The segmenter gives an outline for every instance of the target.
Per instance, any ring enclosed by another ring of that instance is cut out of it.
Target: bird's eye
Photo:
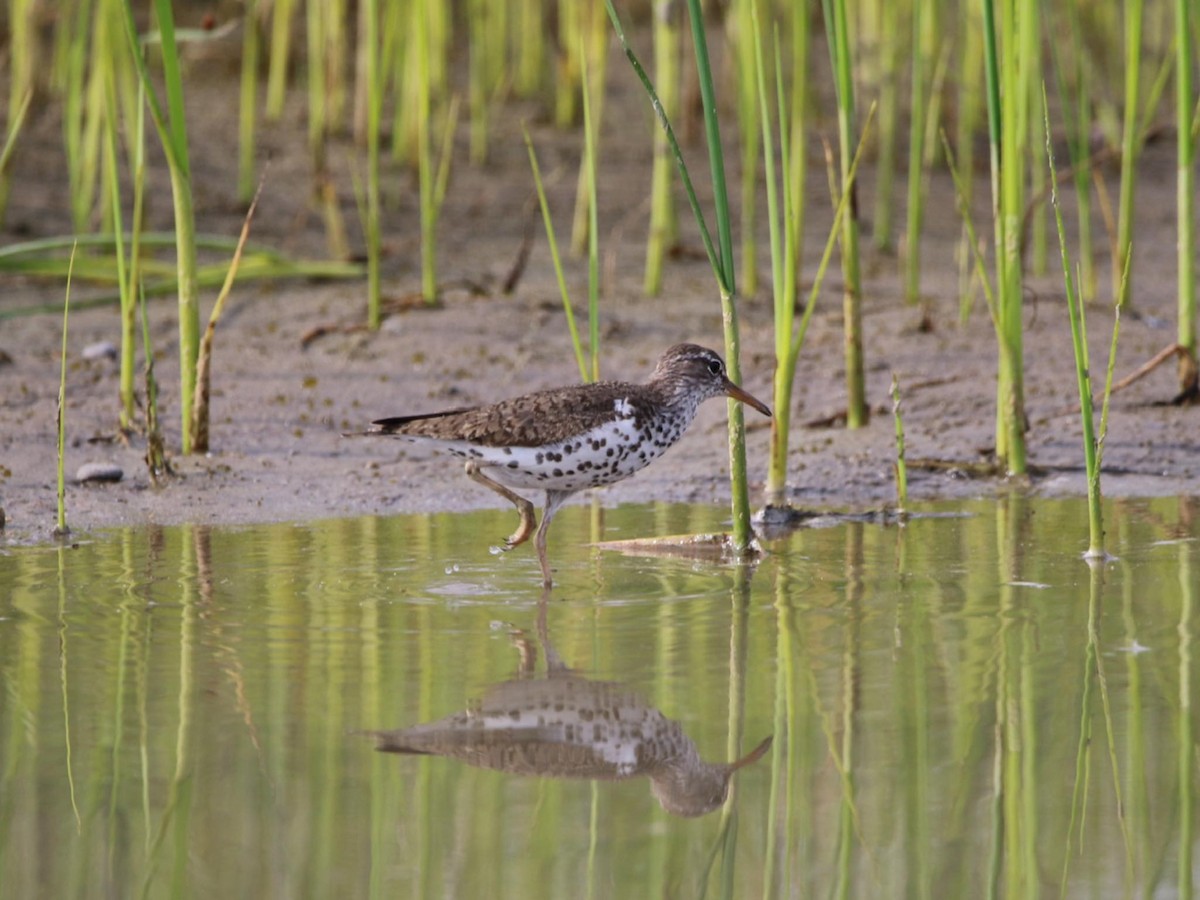
[[[721,361],[717,359],[711,359],[707,367],[711,375],[720,375],[723,371],[723,365]]]

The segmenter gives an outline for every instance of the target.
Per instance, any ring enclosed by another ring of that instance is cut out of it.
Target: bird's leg
[[[465,463],[465,470],[468,477],[496,492],[514,504],[520,514],[520,521],[517,530],[505,540],[503,550],[509,550],[528,540],[535,530],[535,513],[533,504],[513,491],[484,474],[476,461],[472,460]]]
[[[535,545],[543,575],[543,586],[548,589],[553,584],[546,549],[549,525],[555,514],[568,497],[575,492],[567,491],[547,490],[545,505],[541,522],[535,537]]]

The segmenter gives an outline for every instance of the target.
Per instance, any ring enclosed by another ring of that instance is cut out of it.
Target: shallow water
[[[1080,560],[1087,529],[1084,503],[1013,498],[930,508],[903,528],[863,522],[800,531],[768,544],[756,570],[689,559],[620,555],[586,542],[722,528],[724,510],[664,505],[563,509],[550,536],[558,583],[543,606],[536,560],[527,547],[497,558],[486,550],[513,527],[508,512],[342,520],[296,526],[129,529],[79,537],[77,545],[0,550],[0,883],[5,897],[181,896],[208,897],[473,897],[810,896],[895,897],[1188,895],[1195,876],[1197,601],[1200,590],[1200,502],[1194,498],[1111,503],[1105,508],[1112,562],[1093,570]],[[365,731],[393,731],[386,741],[416,747],[408,727],[472,710],[466,725],[423,734],[421,748],[512,769],[575,772],[574,778],[512,774],[437,756],[379,754]],[[774,735],[770,749],[735,773],[726,804],[720,803],[726,769],[699,765],[732,761]],[[489,713],[516,723],[480,738],[480,724]]]

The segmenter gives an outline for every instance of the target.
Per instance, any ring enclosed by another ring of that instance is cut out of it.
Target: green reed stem
[[[730,379],[740,384],[739,340],[731,226],[713,78],[708,52],[700,0],[687,0],[704,115],[706,140],[714,190],[719,252],[715,252],[678,146],[653,86],[627,41],[611,0],[605,0],[606,8],[622,46],[666,131],[720,289],[727,369]],[[748,551],[753,537],[746,469],[744,420],[741,405],[731,400],[728,404],[728,415],[733,545],[738,552]]]
[[[718,239],[720,268],[716,274],[724,299],[731,301],[737,293],[733,259],[731,219],[719,127],[719,118],[700,0],[687,0],[703,108],[706,139],[714,194],[714,202]]]
[[[651,204],[643,289],[648,296],[656,296],[661,292],[664,260],[668,248],[678,239],[678,220],[672,194],[672,166],[667,138],[663,129],[653,129],[653,163],[651,183]],[[680,74],[679,57],[680,47],[679,20],[680,6],[672,3],[658,3],[653,6],[653,33],[655,64],[655,78],[664,115],[668,118],[677,117],[680,100]]]
[[[599,273],[597,197],[597,141],[593,118],[592,101],[593,91],[586,47],[582,46],[583,36],[581,35],[582,97],[584,123],[584,138],[583,171],[587,205],[588,293],[589,348],[590,356],[590,376],[592,381],[598,381],[600,376],[599,361]]]
[[[808,146],[809,91],[811,34],[808,7],[792,6],[791,44],[792,68],[789,148],[786,162],[788,169],[788,190],[791,197],[790,206],[792,214],[790,228],[793,247],[790,252],[792,260],[803,259],[805,213],[804,192],[808,169],[807,156]],[[794,297],[797,274],[793,266],[785,275],[792,281],[790,292]]]
[[[414,89],[416,96],[416,125],[421,245],[422,295],[426,303],[433,304],[437,298],[436,257],[436,228],[437,214],[430,130],[432,107],[430,75],[430,40],[429,27],[424,17],[422,4],[416,3],[414,9],[410,38],[415,44],[412,49],[416,71]]]
[[[126,33],[155,126],[165,153],[170,173],[174,206],[178,280],[179,348],[181,383],[182,449],[184,453],[192,452],[192,408],[195,390],[196,367],[199,349],[199,311],[198,302],[195,221],[181,71],[170,0],[155,0],[155,10],[159,29],[167,104],[165,115],[158,101],[136,30],[131,0],[124,0]]]
[[[470,142],[470,159],[473,164],[480,165],[486,160],[489,134],[489,109],[492,93],[496,80],[497,62],[493,59],[494,41],[490,32],[497,27],[490,12],[496,5],[490,0],[468,0],[468,111]]]
[[[565,279],[554,228],[535,151],[527,129],[523,124],[522,129],[529,156],[540,207],[546,232],[554,269],[563,305],[568,328],[579,369],[581,378],[585,382],[589,380],[588,367],[570,300]]]
[[[905,436],[901,412],[901,396],[898,376],[893,372],[889,393],[892,399],[892,407],[895,427],[896,449],[896,459],[894,465],[896,479],[897,501],[897,510],[902,516],[906,513],[908,502],[908,488],[906,458]]]
[[[852,193],[847,215],[842,218],[841,233],[842,266],[844,283],[843,302],[844,354],[847,392],[846,427],[853,429],[865,426],[870,415],[865,393],[865,370],[862,339],[861,282],[858,243],[859,228],[856,198]],[[836,84],[841,191],[854,191],[848,177],[856,140],[854,136],[855,105],[848,15],[845,0],[822,0],[826,24],[827,41]]]
[[[305,6],[305,18],[307,86],[307,122],[309,153],[313,161],[314,172],[319,174],[324,171],[326,163],[326,136],[328,127],[327,90],[326,76],[328,68],[324,30],[325,26],[327,6],[325,2],[308,2]]]
[[[795,270],[797,261],[791,256],[794,245],[789,232],[793,220],[790,214],[791,193],[786,189],[778,191],[771,106],[768,100],[766,78],[757,0],[749,0],[750,34],[742,39],[752,38],[752,59],[757,90],[749,111],[757,117],[760,130],[766,191],[776,347],[776,377],[771,450],[766,497],[767,504],[782,505],[786,500],[786,463],[792,378],[787,366],[795,315],[794,285],[784,273]],[[780,157],[785,165],[788,157],[787,126],[783,114],[783,99],[778,38],[776,33],[774,44],[773,71],[780,144]],[[749,120],[753,118],[744,109],[743,116]]]
[[[929,58],[931,51],[926,42],[922,11],[928,0],[914,0],[912,5],[911,40],[912,65],[911,70],[909,153],[907,180],[907,213],[905,247],[905,301],[914,305],[920,302],[921,280],[921,239],[923,215],[925,168],[924,164],[925,150],[924,142],[926,127]]]
[[[282,116],[287,87],[287,74],[291,45],[291,22],[295,10],[296,0],[273,0],[272,11],[272,32],[270,44],[270,58],[268,62],[267,84],[265,106],[265,114],[268,120],[275,121]]]
[[[727,21],[732,28],[732,46],[735,58],[737,104],[741,157],[741,260],[743,291],[751,297],[758,291],[758,259],[756,233],[758,185],[758,165],[761,135],[760,120],[766,115],[765,110],[759,110],[756,83],[756,48],[761,53],[757,31],[757,11],[754,0],[736,0]]]
[[[686,196],[700,232],[701,239],[711,266],[720,283],[721,262],[707,225],[677,139],[655,87],[628,43],[622,27],[610,0],[606,0],[606,8],[623,50],[651,102],[652,108],[664,132],[676,167],[684,186]]]
[[[1067,4],[1072,51],[1074,95],[1069,101],[1064,84],[1065,79],[1057,42],[1050,42],[1051,54],[1056,70],[1061,105],[1066,112],[1067,136],[1074,177],[1078,223],[1078,259],[1081,269],[1080,283],[1076,286],[1087,302],[1095,300],[1097,292],[1097,278],[1091,217],[1092,168],[1089,150],[1089,135],[1092,124],[1093,107],[1090,68],[1086,63],[1079,10],[1076,4]]]
[[[1029,158],[1029,182],[1028,195],[1038,199],[1046,195],[1046,170],[1041,164],[1041,156],[1044,150],[1045,136],[1042,132],[1045,120],[1032,112],[1042,101],[1045,79],[1042,65],[1040,15],[1034,14],[1035,7],[1023,7],[1019,25],[1019,35],[1023,82],[1031,93],[1026,107],[1031,111],[1027,114],[1028,146],[1026,152]],[[1046,214],[1039,201],[1030,212],[1030,226],[1024,238],[1029,245],[1022,250],[1028,250],[1029,267],[1033,275],[1045,275],[1048,267],[1048,242]]]
[[[740,344],[736,306],[737,293],[732,245],[732,231],[714,84],[708,51],[700,0],[687,0],[703,108],[706,139],[714,192],[714,200],[721,264],[717,277],[720,287],[727,369],[730,378],[739,385],[742,381],[739,362]],[[731,400],[727,402],[729,441],[733,543],[738,553],[748,550],[753,539],[746,468],[744,412],[741,404]]]
[[[65,90],[63,117],[64,138],[67,160],[73,230],[77,232],[86,231],[94,200],[97,170],[96,145],[88,139],[97,110],[89,101],[87,70],[88,50],[88,37],[92,24],[92,0],[83,0],[67,13],[62,29],[66,43],[64,64]]]
[[[591,126],[593,132],[598,135],[600,131],[605,104],[605,85],[607,74],[606,56],[608,31],[604,23],[603,8],[593,2],[586,9],[581,24],[579,52],[581,85],[581,94],[586,94],[586,100],[590,108]],[[588,165],[581,162],[577,184],[571,242],[573,252],[582,255],[588,246],[592,208],[589,202]],[[597,139],[592,139],[590,152],[594,153],[597,146]]]
[[[559,48],[554,81],[554,121],[557,126],[565,128],[576,123],[579,112],[579,101],[582,69],[581,58],[584,52],[583,25],[586,4],[575,0],[558,0],[557,6],[558,18],[558,32],[557,36]]]
[[[19,100],[11,105],[7,125],[7,132],[3,148],[0,152],[0,225],[4,220],[11,183],[11,164],[17,143],[26,119],[32,97],[32,91],[27,91]]]
[[[1196,179],[1195,171],[1196,139],[1191,123],[1193,96],[1192,72],[1196,14],[1194,2],[1190,0],[1175,0],[1176,60],[1175,64],[1176,92],[1177,214],[1177,300],[1177,344],[1185,351],[1179,362],[1180,394],[1196,394],[1198,390],[1196,320]]]
[[[57,514],[54,532],[55,536],[65,536],[71,532],[67,524],[65,501],[65,432],[68,320],[72,271],[68,268],[63,313],[63,321],[61,355],[60,382],[57,403],[56,428],[57,434],[56,444],[57,448],[57,490],[56,494]],[[70,260],[74,260],[74,250]]]
[[[380,136],[383,98],[382,74],[380,65],[379,0],[364,0],[365,58],[367,141],[367,172],[365,230],[368,276],[368,328],[378,330],[382,321],[380,260],[381,254]]]
[[[258,85],[258,74],[261,46],[258,27],[258,0],[246,0],[243,16],[243,37],[239,100],[239,135],[237,196],[240,202],[248,202],[255,192],[255,157]]]
[[[1128,291],[1132,281],[1122,276],[1131,253],[1136,177],[1136,165],[1140,147],[1139,107],[1143,14],[1143,0],[1124,0],[1124,111],[1122,133],[1119,201],[1116,246],[1113,256],[1113,289],[1115,294],[1120,290]],[[1127,292],[1118,295],[1118,305],[1124,308],[1130,299]]]
[[[513,0],[516,18],[514,35],[517,52],[513,73],[513,85],[518,95],[527,97],[533,95],[541,88],[545,64],[545,47],[543,13],[540,0]]]
[[[964,170],[974,173],[975,138],[983,113],[982,99],[985,94],[982,83],[983,69],[978,63],[983,53],[979,8],[966,3],[961,10],[956,39],[959,47],[956,92],[956,119],[954,133],[955,154]],[[971,266],[973,251],[968,245],[965,224],[956,254],[959,264],[960,322],[965,322],[973,301]],[[970,210],[974,183],[974,177],[964,179],[963,186],[966,191],[965,208]]]
[[[985,301],[993,326],[999,332],[999,321],[997,303],[992,283],[988,277],[979,239],[970,214],[970,177],[963,177],[944,130],[941,134],[942,146],[955,187],[955,194],[959,213],[963,221],[966,243],[973,257],[984,293]]]
[[[12,155],[34,92],[36,67],[42,62],[37,58],[40,45],[34,34],[34,0],[10,0],[8,7],[8,62],[9,84],[5,145],[0,154],[0,225],[4,221],[11,178],[10,165]]]
[[[896,171],[897,132],[900,112],[899,97],[899,62],[903,47],[898,39],[902,4],[891,0],[880,0],[877,10],[882,34],[891,39],[880,39],[879,56],[879,100],[878,158],[876,164],[876,180],[873,233],[873,244],[882,252],[891,251],[893,242],[894,190]],[[917,64],[914,44],[914,66]],[[920,2],[916,0],[914,10]]]
[[[992,0],[982,0],[984,9],[985,71],[988,95],[990,151],[997,278],[995,321],[999,354],[997,387],[996,453],[1011,475],[1023,475],[1026,470],[1022,322],[1023,278],[1021,254],[1021,224],[1024,211],[1026,147],[1028,128],[1028,66],[1019,49],[1018,22],[1037,14],[1033,0],[1018,0],[1025,5],[1020,12],[1006,3],[1001,12],[1000,38],[998,42]]]
[[[122,218],[120,180],[118,167],[119,151],[119,114],[115,75],[110,61],[105,82],[106,130],[105,161],[111,220],[115,245],[114,250],[120,296],[120,315],[121,333],[119,399],[120,403],[119,422],[122,430],[127,431],[133,427],[135,408],[133,366],[136,349],[133,340],[135,317],[135,296],[128,275],[123,237],[124,227]]]
[[[1093,418],[1093,396],[1090,377],[1089,353],[1086,334],[1086,321],[1083,301],[1072,276],[1064,224],[1058,197],[1058,181],[1050,135],[1048,103],[1043,92],[1043,120],[1045,124],[1045,148],[1050,176],[1051,200],[1057,228],[1076,369],[1088,486],[1089,530],[1089,547],[1085,557],[1095,559],[1104,558],[1104,539],[1100,488],[1098,443]]]
[[[797,362],[835,248],[840,238],[842,220],[848,213],[851,192],[844,190],[838,195],[833,218],[798,327],[794,324],[795,294],[783,294],[794,298],[786,309],[776,308],[776,367],[774,383],[774,400],[775,408],[772,424],[771,445],[766,494],[768,504],[781,505],[785,502],[791,400]],[[873,102],[867,114],[848,176],[847,184],[852,187],[856,182],[857,171],[866,146],[876,108]]]

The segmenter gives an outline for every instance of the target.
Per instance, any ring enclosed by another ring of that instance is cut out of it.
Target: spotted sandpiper
[[[599,382],[545,390],[488,405],[376,420],[367,434],[391,436],[428,445],[466,460],[466,475],[514,503],[521,517],[517,530],[503,543],[506,550],[527,541],[535,529],[534,505],[511,488],[545,490],[545,507],[534,541],[546,588],[552,583],[546,552],[547,531],[556,512],[574,492],[623,480],[649,464],[678,440],[694,418],[701,401],[726,394],[770,417],[770,408],[729,380],[723,360],[715,351],[692,344],[677,344],[663,353],[647,383]]]

